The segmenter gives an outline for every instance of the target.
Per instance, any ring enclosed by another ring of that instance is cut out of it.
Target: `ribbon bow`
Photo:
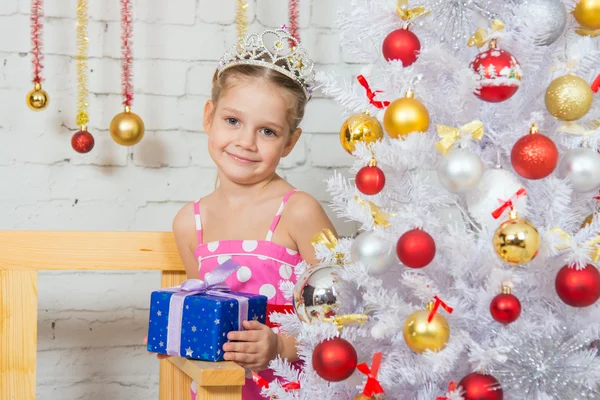
[[[396,11],[398,15],[402,20],[407,21],[413,19],[417,17],[422,16],[429,14],[429,11],[425,11],[425,7],[421,6],[414,7],[412,8],[408,8],[408,0],[398,0],[398,5],[397,3]]]
[[[376,225],[380,225],[385,228],[390,226],[389,218],[394,215],[380,211],[380,207],[376,205],[370,201],[366,201],[356,195],[355,200],[364,207],[364,206],[368,206],[370,208],[371,214],[373,218]]]
[[[380,90],[372,91],[366,79],[363,75],[357,75],[357,79],[361,85],[365,88],[368,97],[371,104],[377,108],[382,109],[390,105],[390,101],[376,101],[374,100],[377,93],[381,93],[384,92]]]
[[[252,374],[252,378],[256,385],[262,388],[264,388],[268,389],[269,387],[269,382],[264,378],[253,371]],[[296,390],[300,389],[300,384],[299,380],[294,382],[290,382],[285,384],[281,386],[286,392],[288,392],[292,390]]]
[[[559,132],[575,135],[584,136],[592,135],[600,131],[600,122],[595,120],[587,124],[583,125],[572,122],[567,122],[560,125],[557,129],[558,133]]]
[[[449,306],[444,302],[437,296],[434,296],[434,302],[430,302],[427,307],[430,311],[430,313],[428,317],[428,324],[432,321],[440,306],[449,313],[451,314],[453,312],[453,308]]]
[[[362,363],[357,365],[357,369],[368,377],[366,384],[362,393],[365,396],[369,398],[376,394],[383,394],[384,390],[377,379],[378,372],[381,362],[382,356],[382,352],[374,353],[372,364],[370,370],[366,363]]]
[[[229,286],[223,282],[232,274],[237,271],[240,267],[236,262],[230,259],[220,265],[212,271],[205,274],[205,280],[195,279],[189,279],[183,282],[177,289],[178,292],[184,292],[188,294],[197,294],[204,293],[210,290],[225,292],[230,290]]]
[[[494,19],[490,31],[483,28],[479,28],[470,38],[468,42],[468,46],[473,47],[473,46],[482,47],[493,39],[493,35],[503,30],[505,26],[503,22],[498,19]]]
[[[324,245],[328,249],[333,251],[337,245],[338,241],[336,237],[330,229],[324,228],[323,231],[316,234],[311,238],[311,243],[314,247],[318,244]]]
[[[438,136],[442,139],[436,143],[436,149],[442,154],[446,154],[458,139],[464,135],[470,135],[475,140],[481,140],[484,134],[484,126],[482,122],[477,120],[475,120],[466,124],[459,128],[441,125],[436,125]]]
[[[600,75],[598,75],[598,76],[594,81],[591,86],[591,88],[594,93],[598,93],[598,92],[600,89]]]
[[[455,381],[451,381],[448,386],[448,394],[456,391],[458,386],[456,382]],[[449,397],[437,397],[436,400],[450,400]]]
[[[525,188],[521,188],[509,199],[508,200],[503,202],[501,206],[492,212],[492,215],[494,219],[498,219],[504,212],[505,210],[509,208],[514,211],[514,204],[518,198],[519,198],[526,195],[527,193]],[[502,202],[502,200],[498,201]]]
[[[592,248],[590,255],[594,263],[598,263],[600,260],[600,232],[596,237],[580,245],[580,247],[588,247]],[[572,243],[574,239],[570,234],[559,228],[554,228],[549,231],[557,234],[566,242],[561,245],[557,245],[556,249],[561,251],[565,250],[569,247],[568,243]]]

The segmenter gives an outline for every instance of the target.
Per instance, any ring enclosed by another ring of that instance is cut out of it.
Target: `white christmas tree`
[[[458,31],[444,36],[461,37],[478,27],[461,25],[465,15],[439,14],[457,1],[429,0],[407,5],[390,0],[353,0],[348,12],[339,13],[343,48],[363,67],[361,83],[329,73],[318,76],[324,92],[342,105],[348,116],[369,112],[385,126],[384,138],[370,143],[356,141],[354,174],[367,167],[374,157],[386,180],[382,190],[374,195],[363,194],[373,189],[373,180],[359,190],[355,181],[335,174],[328,182],[335,210],[343,217],[363,224],[357,238],[316,241],[315,248],[325,267],[298,267],[295,300],[299,315],[274,315],[286,333],[296,336],[303,365],[295,367],[278,359],[271,363],[281,381],[272,382],[263,392],[278,399],[355,399],[363,394],[396,400],[473,399],[472,390],[485,391],[478,399],[543,400],[600,399],[600,359],[597,345],[600,334],[600,276],[597,270],[600,228],[596,196],[600,187],[600,122],[600,96],[592,94],[590,86],[600,71],[600,37],[581,36],[593,29],[579,24],[570,12],[578,5],[572,0],[517,1],[486,12],[484,2],[473,2],[473,13],[503,21],[504,30],[489,29],[493,21],[483,20],[482,46],[457,46],[457,41],[441,40],[440,21]],[[471,61],[492,42],[518,59],[523,76],[512,98],[502,85],[490,85],[494,93],[480,91],[478,74],[469,67]],[[417,36],[422,47],[415,63],[387,59],[382,56],[382,44],[390,33],[408,24],[399,15],[419,14],[421,4],[428,13],[409,20],[409,30]],[[415,91],[411,111],[422,124],[426,116],[414,106],[414,100],[423,104],[428,112],[429,127],[406,133],[408,121],[393,115],[403,104],[377,107],[377,101],[403,99],[408,91]],[[347,348],[339,347],[327,349],[341,365],[320,356],[314,360],[315,347],[339,336],[351,344],[363,366],[355,371]],[[377,353],[383,353],[378,371],[372,369]],[[378,92],[370,101],[363,84]],[[575,16],[591,11],[580,4]],[[425,307],[432,301],[440,307],[434,312]],[[375,379],[385,392],[378,394]],[[561,158],[553,154],[552,140]],[[318,272],[318,279],[304,280]],[[312,292],[301,293],[306,284]]]

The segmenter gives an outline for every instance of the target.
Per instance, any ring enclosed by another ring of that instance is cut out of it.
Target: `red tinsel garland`
[[[42,22],[43,16],[43,0],[32,0],[31,5],[31,15],[30,19],[31,23],[31,43],[32,47],[31,50],[32,58],[33,80],[34,84],[43,82],[42,72],[43,68],[42,36],[43,32],[43,26]]]
[[[133,60],[132,51],[132,35],[133,31],[132,24],[132,11],[131,0],[121,0],[121,38],[122,42],[121,46],[122,54],[121,64],[122,72],[122,88],[123,106],[132,107],[133,97],[133,86],[132,81],[133,77],[132,64]]]
[[[289,32],[291,36],[293,36],[300,44],[299,27],[299,0],[289,0]],[[290,46],[292,47],[296,44],[290,42]]]

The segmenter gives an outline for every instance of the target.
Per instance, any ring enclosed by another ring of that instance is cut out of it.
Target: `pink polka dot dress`
[[[194,252],[199,262],[200,279],[204,279],[204,275],[229,259],[236,261],[241,267],[225,281],[232,291],[261,294],[268,298],[268,313],[275,311],[293,310],[291,299],[286,299],[280,288],[281,283],[295,283],[294,266],[298,265],[302,260],[298,252],[272,242],[272,237],[289,197],[297,190],[293,190],[285,195],[268,232],[265,240],[228,240],[203,243],[202,238],[202,227],[198,200],[194,205],[194,210],[198,241],[198,246]],[[242,396],[243,400],[265,399],[260,393],[260,388],[252,380],[247,378],[243,390]],[[271,370],[265,370],[258,374],[270,382],[275,378]],[[195,384],[192,388],[192,400],[196,399]]]

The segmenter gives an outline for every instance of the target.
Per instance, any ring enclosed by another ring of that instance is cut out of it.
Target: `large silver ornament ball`
[[[565,30],[568,18],[567,10],[562,0],[522,0],[517,6],[515,11],[517,15],[523,18],[523,22],[536,36],[536,45],[541,46],[547,46],[553,44],[562,35]]]
[[[571,182],[573,187],[576,192],[584,193],[598,190],[600,187],[600,154],[589,148],[578,148],[567,151],[559,164],[558,173],[561,178],[567,178]]]
[[[351,247],[351,259],[353,263],[361,262],[367,269],[370,274],[376,276],[384,273],[399,262],[395,249],[395,244],[389,241],[376,231],[366,231],[359,234],[355,239]]]
[[[463,193],[477,186],[483,176],[484,170],[484,165],[479,156],[472,151],[468,149],[453,148],[444,156],[437,169],[438,178],[443,186],[449,191],[453,193]]]
[[[323,320],[327,318],[335,317],[339,309],[338,290],[336,286],[338,282],[337,274],[340,269],[339,265],[319,264],[306,270],[299,278],[294,288],[293,298],[294,308],[299,319],[304,322],[310,323],[314,320]]]

